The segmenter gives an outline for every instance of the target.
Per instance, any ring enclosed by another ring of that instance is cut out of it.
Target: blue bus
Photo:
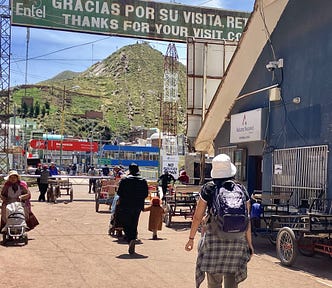
[[[102,153],[101,164],[107,164],[112,166],[117,165],[122,165],[128,167],[131,163],[135,162],[137,164],[141,167],[145,167],[158,168],[159,166],[159,161],[160,151],[159,147],[137,146],[110,145],[104,145],[102,148]]]

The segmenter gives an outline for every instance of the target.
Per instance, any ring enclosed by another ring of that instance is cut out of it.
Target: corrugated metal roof
[[[272,33],[276,26],[289,0],[256,0],[254,10],[249,19],[245,30],[243,33],[236,51],[220,85],[219,86],[210,106],[203,124],[200,129],[195,142],[195,148],[197,151],[214,152],[213,144],[214,140],[229,114],[237,98],[248,78],[268,39],[268,35]]]

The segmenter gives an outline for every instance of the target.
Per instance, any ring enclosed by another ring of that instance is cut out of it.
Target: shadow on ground
[[[305,256],[299,253],[297,254],[296,260],[293,266],[286,268],[295,271],[303,271],[312,275],[318,277],[324,278],[332,281],[332,258],[327,255],[318,253],[311,257]],[[280,260],[277,257],[276,250],[276,246],[271,243],[267,237],[257,236],[258,237],[253,237],[253,241],[255,249],[255,253],[262,256],[267,255],[275,258],[275,263],[280,264]]]

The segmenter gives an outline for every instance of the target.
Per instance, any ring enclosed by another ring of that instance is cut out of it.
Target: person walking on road
[[[163,195],[162,196],[162,200],[164,200],[166,195],[168,191],[168,185],[172,183],[173,185],[175,181],[175,179],[173,175],[169,173],[167,169],[165,169],[164,172],[164,174],[160,175],[159,179],[158,179],[161,183],[162,191]]]
[[[137,235],[138,234],[137,229],[140,214],[143,209],[144,211],[144,203],[145,199],[148,195],[148,185],[146,180],[139,175],[139,168],[137,164],[133,163],[129,165],[129,175],[120,181],[117,193],[119,197],[119,216],[123,225],[125,236],[129,244],[129,254],[134,254]]]
[[[165,211],[161,206],[161,202],[159,197],[153,197],[151,203],[152,204],[145,208],[144,207],[144,211],[150,211],[149,217],[148,230],[152,232],[153,234],[152,240],[158,240],[157,231],[163,230],[162,229],[162,222]]]
[[[90,194],[91,192],[91,188],[94,194],[96,191],[96,183],[97,179],[95,178],[89,178],[89,189],[88,193]],[[88,176],[98,176],[98,171],[93,167],[95,166],[91,166],[88,172]]]
[[[51,175],[47,165],[43,165],[43,167],[40,176],[39,180],[40,180],[39,186],[40,194],[38,200],[39,202],[43,201],[44,202],[46,201],[45,196],[46,193],[48,188],[48,180]]]
[[[190,231],[189,239],[185,246],[185,250],[190,251],[193,249],[194,240],[197,230],[205,216],[207,220],[205,231],[198,245],[198,254],[196,264],[196,287],[199,287],[207,273],[208,288],[221,288],[224,281],[224,288],[237,288],[239,282],[244,281],[247,277],[247,263],[254,252],[251,235],[251,227],[249,219],[250,207],[250,198],[244,186],[239,183],[235,182],[234,177],[236,173],[236,167],[230,160],[229,156],[225,154],[218,154],[212,161],[211,177],[213,180],[203,185],[200,194]],[[235,214],[231,214],[231,210],[225,215],[219,213],[219,211],[224,211],[231,206],[235,199],[242,206],[243,215]],[[219,207],[215,204],[221,204]],[[218,210],[217,214],[214,213]]]

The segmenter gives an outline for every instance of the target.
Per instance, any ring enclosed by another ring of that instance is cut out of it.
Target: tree
[[[34,117],[36,117],[37,118],[40,113],[40,105],[38,101],[37,101],[34,108]]]
[[[24,102],[23,101],[22,106],[20,112],[20,114],[23,118],[27,116],[28,112],[28,107],[26,103]]]
[[[48,112],[50,109],[50,104],[47,100],[45,103],[45,108]]]
[[[34,107],[32,106],[30,106],[29,113],[29,117],[33,117],[34,115]]]
[[[46,115],[46,110],[44,105],[41,110],[41,113],[43,117]]]

